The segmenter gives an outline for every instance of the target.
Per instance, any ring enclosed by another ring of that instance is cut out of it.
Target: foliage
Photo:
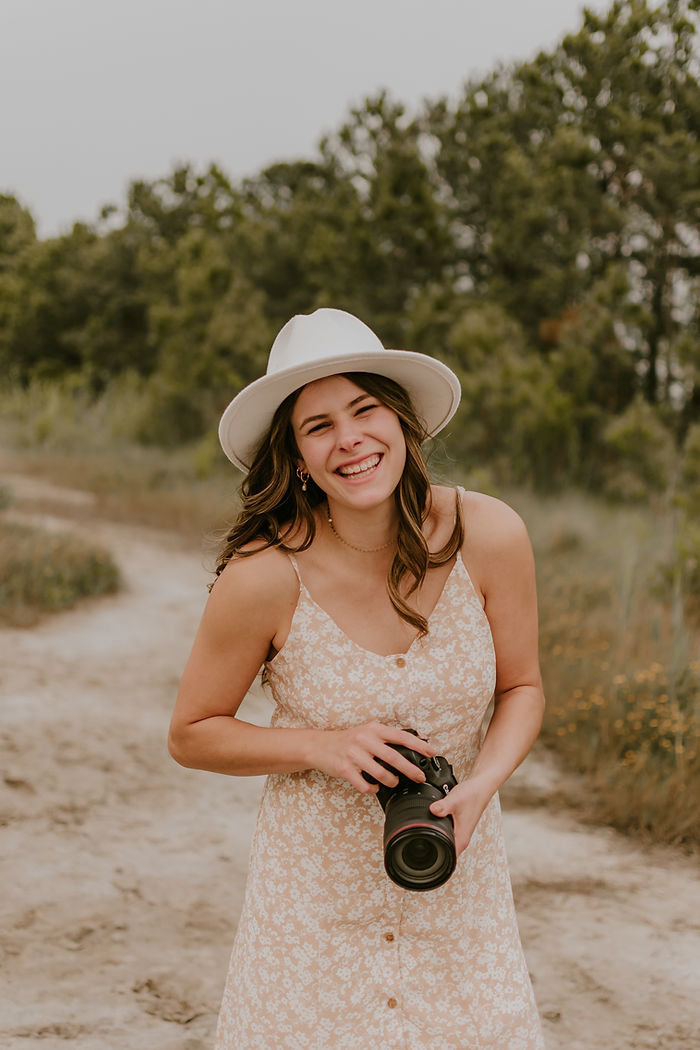
[[[464,423],[452,443],[465,467],[469,464],[491,467],[502,481],[512,479],[542,488],[554,487],[570,474],[576,436],[572,426],[570,396],[559,386],[539,354],[527,346],[523,331],[501,307],[491,303],[473,304],[463,311],[446,334],[443,355],[453,366],[462,383]]]
[[[601,688],[586,692],[580,688],[574,690],[569,701],[556,706],[550,720],[557,750],[569,767],[593,775],[597,790],[604,795],[595,808],[609,823],[649,834],[669,842],[696,846],[700,841],[700,817],[695,806],[688,806],[684,800],[697,797],[700,786],[700,664],[694,662],[684,667],[677,677],[669,677],[668,668],[655,662],[629,674],[616,674]]]
[[[605,490],[612,499],[643,502],[653,493],[663,493],[670,485],[673,456],[672,440],[651,405],[639,396],[625,411],[608,422],[602,436],[602,444],[607,459],[604,466]]]
[[[689,517],[700,519],[700,422],[695,422],[688,430],[684,443],[679,482],[679,493],[677,500]]]
[[[562,318],[613,265],[624,264],[634,295],[642,310],[630,349],[640,361],[639,382],[651,403],[668,397],[671,383],[679,370],[674,348],[676,334],[690,323],[697,335],[698,313],[691,303],[700,268],[697,246],[700,93],[697,50],[698,6],[694,0],[670,0],[653,7],[644,0],[616,0],[605,14],[585,10],[580,32],[566,36],[554,50],[513,68],[499,69],[482,80],[469,82],[462,100],[454,111],[444,102],[433,107],[426,125],[439,139],[436,162],[460,237],[462,266],[479,292],[504,303],[535,336],[543,323]]]
[[[7,485],[0,482],[0,510],[4,510],[10,507],[14,501],[14,494],[12,489]]]
[[[6,271],[12,268],[17,257],[21,252],[35,241],[36,237],[34,220],[29,211],[23,207],[15,197],[0,194],[0,271]]]
[[[510,497],[530,526],[538,567],[542,666],[547,704],[542,739],[570,768],[586,775],[586,795],[579,801],[590,814],[620,828],[663,841],[697,847],[700,843],[700,826],[696,802],[700,781],[700,620],[691,615],[681,586],[659,586],[659,568],[672,558],[677,536],[677,515],[673,508],[635,508],[606,505],[572,494],[543,502],[521,492]]]
[[[81,598],[115,592],[119,585],[119,573],[110,556],[103,550],[86,544],[74,536],[60,534],[3,521],[0,525],[0,619],[15,626],[26,626],[34,622],[42,612],[68,608]]]

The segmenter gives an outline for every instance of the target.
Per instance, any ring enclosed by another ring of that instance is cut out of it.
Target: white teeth
[[[377,466],[381,457],[376,454],[359,463],[344,467],[338,468],[338,473],[344,476],[351,476],[360,474],[370,470]]]

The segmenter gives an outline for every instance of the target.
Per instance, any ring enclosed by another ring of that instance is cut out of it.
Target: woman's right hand
[[[398,776],[378,763],[380,759],[413,781],[420,783],[426,779],[420,768],[396,751],[391,745],[402,745],[431,758],[437,754],[428,742],[404,730],[373,721],[347,730],[324,730],[319,735],[319,752],[313,765],[326,774],[344,779],[363,794],[376,794],[379,785],[369,783],[361,774],[366,773],[389,788],[398,785]]]

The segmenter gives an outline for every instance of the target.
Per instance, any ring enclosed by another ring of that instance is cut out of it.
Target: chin
[[[351,506],[366,509],[371,509],[393,498],[400,479],[393,484],[387,484],[386,480],[375,479],[361,483],[334,485],[327,490],[327,494],[333,499]]]

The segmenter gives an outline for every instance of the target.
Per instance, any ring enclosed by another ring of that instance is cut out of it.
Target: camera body
[[[453,822],[451,816],[439,818],[430,812],[430,805],[447,795],[457,784],[452,767],[444,756],[430,758],[404,745],[391,745],[395,750],[422,770],[426,778],[423,783],[416,783],[382,760],[380,764],[389,769],[398,777],[398,783],[393,789],[379,782],[377,797],[385,813],[384,842],[384,863],[387,874],[397,885],[410,890],[429,890],[441,885],[452,875],[456,864]],[[369,783],[378,783],[370,774],[362,774]]]

